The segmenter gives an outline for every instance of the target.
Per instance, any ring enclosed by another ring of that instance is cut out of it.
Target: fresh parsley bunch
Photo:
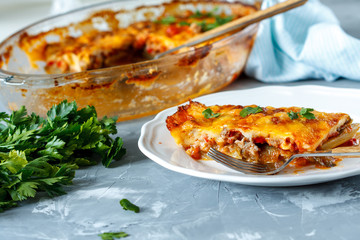
[[[116,125],[116,119],[105,117],[99,121],[95,108],[91,106],[78,110],[75,102],[68,103],[66,100],[48,110],[46,119],[33,113],[29,116],[24,106],[10,115],[4,112],[0,113],[0,211],[16,206],[17,202],[35,196],[38,191],[44,191],[51,197],[60,195],[65,193],[62,187],[72,183],[76,169],[82,166],[96,165],[101,158],[103,166],[108,167],[112,160],[119,160],[126,152],[121,138],[112,139],[109,135],[117,133]]]

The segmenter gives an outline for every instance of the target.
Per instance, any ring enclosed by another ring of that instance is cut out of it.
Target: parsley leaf
[[[208,23],[204,21],[198,22],[197,25],[201,27],[201,29],[203,32],[208,31],[220,26],[233,20],[234,17],[232,16],[228,16],[222,17],[218,15],[216,15],[215,17],[214,15],[215,21],[211,23]]]
[[[154,22],[162,24],[166,25],[169,25],[176,22],[176,18],[173,16],[167,16],[163,18],[161,18],[161,19]]]
[[[19,151],[12,150],[8,155],[4,155],[1,157],[6,159],[1,162],[0,166],[2,166],[6,168],[13,174],[17,173],[18,172],[28,163],[25,157],[25,153],[23,152],[17,152]]]
[[[190,16],[190,18],[195,18],[199,22],[196,22],[197,25],[201,27],[201,31],[203,32],[208,31],[220,26],[233,20],[235,18],[232,16],[225,16],[217,15],[214,13],[218,11],[218,8],[214,8],[212,11],[208,12],[196,10],[195,13]],[[176,17],[171,15],[162,18],[155,21],[155,23],[161,23],[159,24],[169,25],[175,23],[176,23]],[[180,21],[178,26],[190,26],[191,24],[186,21]],[[213,18],[209,20],[212,21],[214,18],[213,22],[207,22],[207,18]]]
[[[302,117],[303,117],[307,119],[315,119],[315,115],[312,113],[311,112],[315,110],[311,108],[302,108],[299,112],[295,112],[291,111],[287,113],[291,120],[298,119],[300,115]]]
[[[114,240],[115,238],[120,239],[118,238],[123,238],[129,236],[127,233],[123,232],[104,232],[106,233],[98,234],[98,236],[100,236],[102,240]]]
[[[212,17],[213,15],[213,13],[211,12],[202,12],[198,10],[196,10],[195,13],[190,16],[190,18],[201,18]]]
[[[296,112],[291,111],[287,113],[291,120],[298,119],[299,117],[298,113]]]
[[[108,118],[98,119],[95,108],[89,106],[79,110],[75,102],[68,103],[66,100],[52,107],[48,112],[45,119],[33,113],[29,116],[24,106],[9,115],[5,113],[0,113],[0,212],[17,205],[17,202],[36,196],[37,192],[45,192],[51,197],[65,194],[63,186],[71,184],[75,174],[75,170],[82,166],[93,165],[101,161],[106,168],[114,160],[119,160],[126,152],[121,138],[112,139],[109,135],[117,133],[116,126],[116,119]]]
[[[234,17],[232,16],[226,16],[222,17],[218,16],[215,16],[216,22],[219,26],[227,23],[233,20]]]
[[[132,203],[128,200],[126,199],[122,199],[121,201],[120,199],[120,205],[124,208],[122,209],[127,210],[134,211],[135,213],[139,213],[140,209],[139,207]]]
[[[242,110],[240,113],[241,118],[242,117],[245,117],[251,114],[254,114],[262,112],[264,110],[260,107],[258,106],[256,107],[246,107],[243,109]]]
[[[185,21],[182,21],[178,23],[180,24],[178,25],[183,26],[190,26],[191,24]]]
[[[212,118],[216,118],[220,116],[220,113],[215,113],[209,108],[208,108],[202,112],[203,116],[207,119]]]
[[[315,119],[315,115],[312,113],[311,112],[315,110],[311,108],[302,108],[299,113],[302,116],[308,119]]]
[[[204,24],[202,29],[204,30],[202,31],[208,31],[220,26],[231,21],[232,21],[233,17],[231,16],[224,17],[216,16],[215,16],[215,22],[213,23],[206,23]]]
[[[102,162],[105,167],[108,167],[114,158],[115,159],[119,159],[123,157],[126,153],[126,151],[123,147],[122,149],[123,143],[123,142],[121,138],[117,137],[108,150],[108,151],[105,157],[104,156]]]

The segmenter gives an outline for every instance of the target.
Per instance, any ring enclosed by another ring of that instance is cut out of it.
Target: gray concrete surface
[[[171,171],[160,166],[143,155],[138,148],[137,144],[141,126],[154,117],[153,116],[118,124],[119,134],[124,140],[128,153],[124,160],[108,170],[99,165],[77,171],[74,185],[67,187],[68,194],[53,199],[43,196],[24,202],[18,207],[0,214],[0,240],[71,239],[77,240],[88,239],[100,239],[97,234],[106,231],[124,231],[131,235],[126,239],[149,239],[153,240],[164,239],[211,239],[215,240],[232,239],[243,240],[322,239],[327,240],[350,239],[359,239],[360,231],[360,176],[353,177],[321,184],[307,186],[275,188],[271,187],[256,187],[193,177]],[[323,0],[322,2],[332,8],[346,31],[354,37],[360,37],[360,0]],[[295,86],[307,84],[344,88],[360,88],[360,82],[345,80],[330,82],[319,80],[307,80],[280,85],[287,86]],[[270,85],[243,76],[224,90],[246,89]],[[119,204],[121,198],[129,198],[142,208],[139,214],[123,210]]]

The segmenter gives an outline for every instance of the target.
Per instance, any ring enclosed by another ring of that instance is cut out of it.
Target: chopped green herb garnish
[[[157,23],[166,24],[164,25],[169,25],[176,22],[176,18],[173,16],[167,16],[161,19],[156,21]]]
[[[197,22],[196,24],[200,27],[202,32],[205,32],[207,28],[206,25],[207,25],[206,22],[202,21],[203,22]]]
[[[215,16],[215,13],[219,10],[219,6],[216,6],[213,10],[209,12],[204,12],[206,11],[200,12],[202,11],[196,10],[196,12],[192,15],[189,17],[191,18],[202,18],[211,17]]]
[[[311,112],[315,110],[311,108],[302,108],[299,113],[302,116],[308,119],[315,119],[315,115],[312,113]]]
[[[120,205],[124,208],[122,209],[127,210],[134,211],[135,213],[139,213],[140,209],[139,207],[132,203],[128,200],[126,199],[122,199],[121,201],[120,199]]]
[[[104,232],[106,233],[98,234],[98,236],[100,236],[102,240],[112,240],[122,238],[129,236],[127,233],[123,232]]]
[[[212,17],[213,15],[213,13],[211,12],[202,12],[198,10],[196,10],[196,12],[189,17],[192,18],[201,18]]]
[[[255,107],[247,107],[243,109],[240,113],[241,118],[242,117],[245,117],[251,114],[254,114],[262,112],[264,110],[260,107],[259,106]]]
[[[203,31],[208,31],[220,26],[233,20],[233,16],[227,16],[223,17],[219,16],[215,16],[215,22],[211,23],[207,23],[204,21],[196,23],[201,27],[202,32]]]
[[[232,16],[224,16],[226,17],[215,16],[216,22],[219,26],[227,23],[233,20],[234,17]]]
[[[311,112],[315,110],[311,108],[302,108],[299,112],[295,112],[291,111],[287,113],[291,120],[298,119],[300,115],[302,117],[303,117],[307,119],[315,119],[315,115],[312,113]]]
[[[183,21],[182,21],[178,23],[180,24],[178,25],[183,26],[190,26],[190,23]]]
[[[215,14],[218,10],[219,12],[220,7],[219,6],[215,6],[211,12]]]
[[[215,18],[215,22],[211,23],[208,23],[204,21],[198,22],[196,23],[201,27],[201,31],[205,32],[213,29],[220,26],[233,20],[233,16],[226,16],[222,17],[219,15],[215,15],[214,12],[218,10],[217,9],[216,7],[213,11],[209,12],[202,12],[198,10],[192,15],[191,14],[190,18],[204,19],[202,18],[211,18],[211,17]],[[172,16],[167,16],[155,21],[157,23],[168,25],[175,23],[176,23],[176,17]],[[178,23],[181,26],[190,26],[191,24],[185,21],[182,21]]]
[[[291,120],[298,119],[299,117],[298,113],[296,112],[291,111],[287,113]]]
[[[202,31],[205,31],[203,32],[211,30],[219,26],[216,22],[214,23],[206,23],[204,21],[201,27]]]
[[[116,134],[116,119],[105,117],[99,121],[95,108],[89,106],[79,110],[75,102],[64,101],[49,110],[45,119],[33,113],[29,116],[24,106],[10,115],[0,112],[0,211],[16,206],[18,201],[34,197],[40,191],[47,193],[51,197],[66,194],[62,186],[71,184],[75,174],[75,170],[82,166],[96,165],[101,159],[104,166],[108,167],[112,160],[119,160],[125,153],[122,140],[118,137],[114,141],[109,134]]]
[[[208,108],[202,112],[203,116],[207,119],[212,118],[216,118],[220,116],[220,113],[215,113],[209,108]]]

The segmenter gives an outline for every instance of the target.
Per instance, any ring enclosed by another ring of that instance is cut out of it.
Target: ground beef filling
[[[249,139],[245,137],[238,131],[224,129],[220,135],[220,137],[215,139],[211,138],[207,135],[203,135],[197,140],[195,144],[185,147],[186,152],[194,159],[198,160],[201,159],[207,159],[206,154],[210,149],[212,147],[228,155],[251,162],[274,164],[274,167],[278,167],[282,165],[286,159],[290,158],[292,155],[298,153],[287,150],[283,150],[277,147],[271,146],[263,139],[256,138],[254,139]],[[325,167],[329,167],[334,166],[334,158],[318,157],[320,158],[299,158],[294,161],[294,165],[303,165],[314,164]]]

